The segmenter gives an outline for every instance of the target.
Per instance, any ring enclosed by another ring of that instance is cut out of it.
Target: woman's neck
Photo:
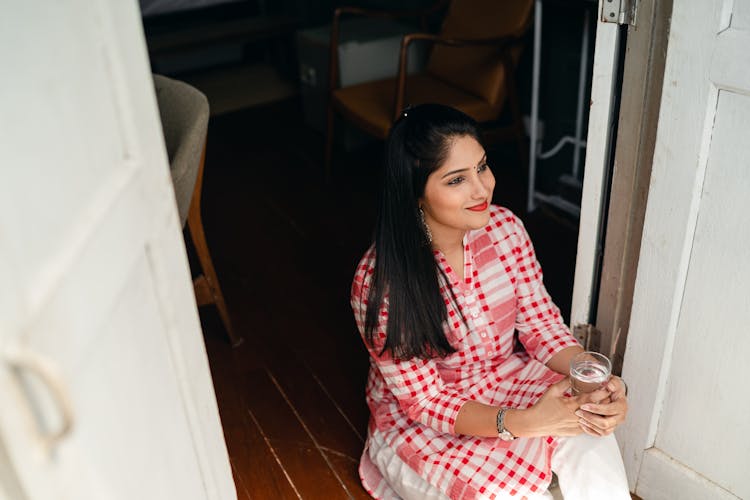
[[[448,263],[454,270],[458,274],[461,279],[463,279],[464,256],[463,251],[463,239],[466,232],[452,233],[447,235],[433,236],[433,240],[432,244],[433,248],[440,251],[445,257]]]
[[[467,231],[454,230],[452,231],[433,231],[432,247],[446,255],[450,255],[463,252],[463,240]]]

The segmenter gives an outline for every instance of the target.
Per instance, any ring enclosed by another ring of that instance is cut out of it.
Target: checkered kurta
[[[375,334],[376,346],[369,348],[371,365],[366,391],[367,401],[371,411],[369,433],[377,429],[402,460],[430,483],[454,499],[503,498],[533,498],[545,491],[550,481],[550,458],[557,441],[552,437],[522,438],[507,442],[494,438],[481,438],[456,434],[454,428],[456,417],[463,404],[470,400],[492,405],[526,409],[536,402],[549,386],[563,378],[544,365],[556,352],[579,344],[570,333],[542,283],[542,273],[529,238],[521,222],[507,209],[491,205],[489,223],[484,229],[469,231],[464,240],[464,279],[460,280],[440,252],[435,257],[451,281],[458,304],[468,323],[466,327],[447,290],[442,290],[448,310],[446,333],[456,352],[444,358],[396,360],[386,353],[378,355],[385,341],[388,303],[386,296],[381,314],[382,322]],[[375,252],[371,247],[357,267],[352,287],[351,303],[360,332],[364,331],[366,305]],[[376,498],[390,498],[392,493],[365,450],[360,467],[360,474],[364,487]],[[526,352],[513,353],[513,338],[516,329]]]

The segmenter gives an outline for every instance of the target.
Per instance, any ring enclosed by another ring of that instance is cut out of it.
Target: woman
[[[576,397],[567,396],[569,359],[583,350],[564,324],[543,285],[542,274],[524,226],[509,210],[490,204],[495,181],[487,163],[476,123],[467,115],[446,106],[427,104],[408,109],[391,129],[386,147],[386,167],[373,245],[360,262],[353,281],[351,303],[359,329],[372,357],[366,393],[371,415],[367,442],[359,468],[364,487],[374,498],[546,498],[552,470],[557,473],[564,498],[630,498],[622,461],[612,431],[624,420],[627,407],[624,384],[615,377],[602,390]],[[524,349],[514,353],[515,331]]]

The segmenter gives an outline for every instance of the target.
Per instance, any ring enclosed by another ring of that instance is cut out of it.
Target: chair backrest
[[[498,110],[502,107],[506,95],[505,74],[499,50],[494,47],[483,47],[459,48],[442,45],[434,45],[427,67],[427,72],[444,81],[482,98],[492,107]],[[462,39],[477,39],[510,36],[521,36],[529,24],[534,4],[534,0],[453,0],[444,19],[440,35],[444,37]],[[520,48],[513,50],[513,59],[517,63],[520,53]]]
[[[205,95],[193,87],[183,82],[159,75],[153,75],[156,94],[165,142],[170,164],[170,168],[181,224],[185,225],[200,165],[207,132],[209,113],[209,104]]]

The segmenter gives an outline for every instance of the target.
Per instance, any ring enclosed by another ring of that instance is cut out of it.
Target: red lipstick
[[[488,206],[488,202],[486,201],[478,205],[471,207],[468,208],[468,210],[479,212],[486,210]]]

